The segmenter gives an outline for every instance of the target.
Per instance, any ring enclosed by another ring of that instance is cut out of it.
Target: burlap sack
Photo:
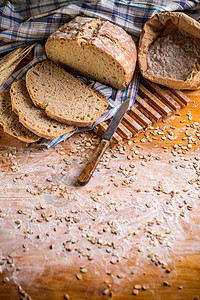
[[[195,90],[200,88],[200,65],[197,66],[187,78],[185,81],[173,78],[168,77],[152,76],[146,73],[147,67],[147,54],[150,46],[155,39],[167,28],[177,26],[180,30],[184,31],[193,36],[200,38],[200,23],[191,18],[183,13],[179,12],[166,12],[164,13],[159,13],[155,15],[144,25],[140,38],[138,52],[138,57],[140,69],[142,75],[149,80],[168,87],[176,89],[186,89]]]

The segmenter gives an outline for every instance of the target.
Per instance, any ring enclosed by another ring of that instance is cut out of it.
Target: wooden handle
[[[107,148],[110,143],[110,142],[106,140],[102,140],[97,148],[95,152],[81,173],[77,181],[78,183],[79,184],[83,186],[84,185],[88,183],[99,162],[101,158],[105,152]]]

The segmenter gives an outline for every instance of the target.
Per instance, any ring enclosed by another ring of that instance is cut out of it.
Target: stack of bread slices
[[[53,139],[74,130],[78,126],[89,126],[107,109],[108,102],[104,96],[96,92],[67,72],[57,64],[51,61],[46,61],[36,65],[27,72],[25,80],[18,81],[12,84],[10,92],[6,92],[0,93],[0,123],[3,127],[3,130],[9,134],[25,142],[30,143],[38,141],[41,138]]]

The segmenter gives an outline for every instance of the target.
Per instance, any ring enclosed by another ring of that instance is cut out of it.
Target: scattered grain
[[[148,290],[149,289],[149,285],[143,285],[142,288],[142,290]]]
[[[82,280],[82,275],[81,274],[77,274],[76,277],[78,280]]]
[[[139,293],[140,292],[136,289],[133,289],[132,294],[134,295],[138,295]]]
[[[139,290],[142,288],[141,285],[137,284],[134,286],[134,289]]]

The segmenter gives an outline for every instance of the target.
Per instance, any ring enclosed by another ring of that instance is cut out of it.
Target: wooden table
[[[0,149],[1,160],[0,209],[0,279],[0,299],[64,299],[64,294],[66,299],[141,299],[199,299],[200,293],[200,155],[200,91],[186,93],[191,99],[191,104],[178,113],[157,124],[130,141],[126,141],[121,145],[112,144],[88,185],[84,187],[76,186],[76,180],[84,166],[88,157],[92,154],[99,140],[95,134],[78,134],[51,149],[38,149],[18,141],[1,132]]]

